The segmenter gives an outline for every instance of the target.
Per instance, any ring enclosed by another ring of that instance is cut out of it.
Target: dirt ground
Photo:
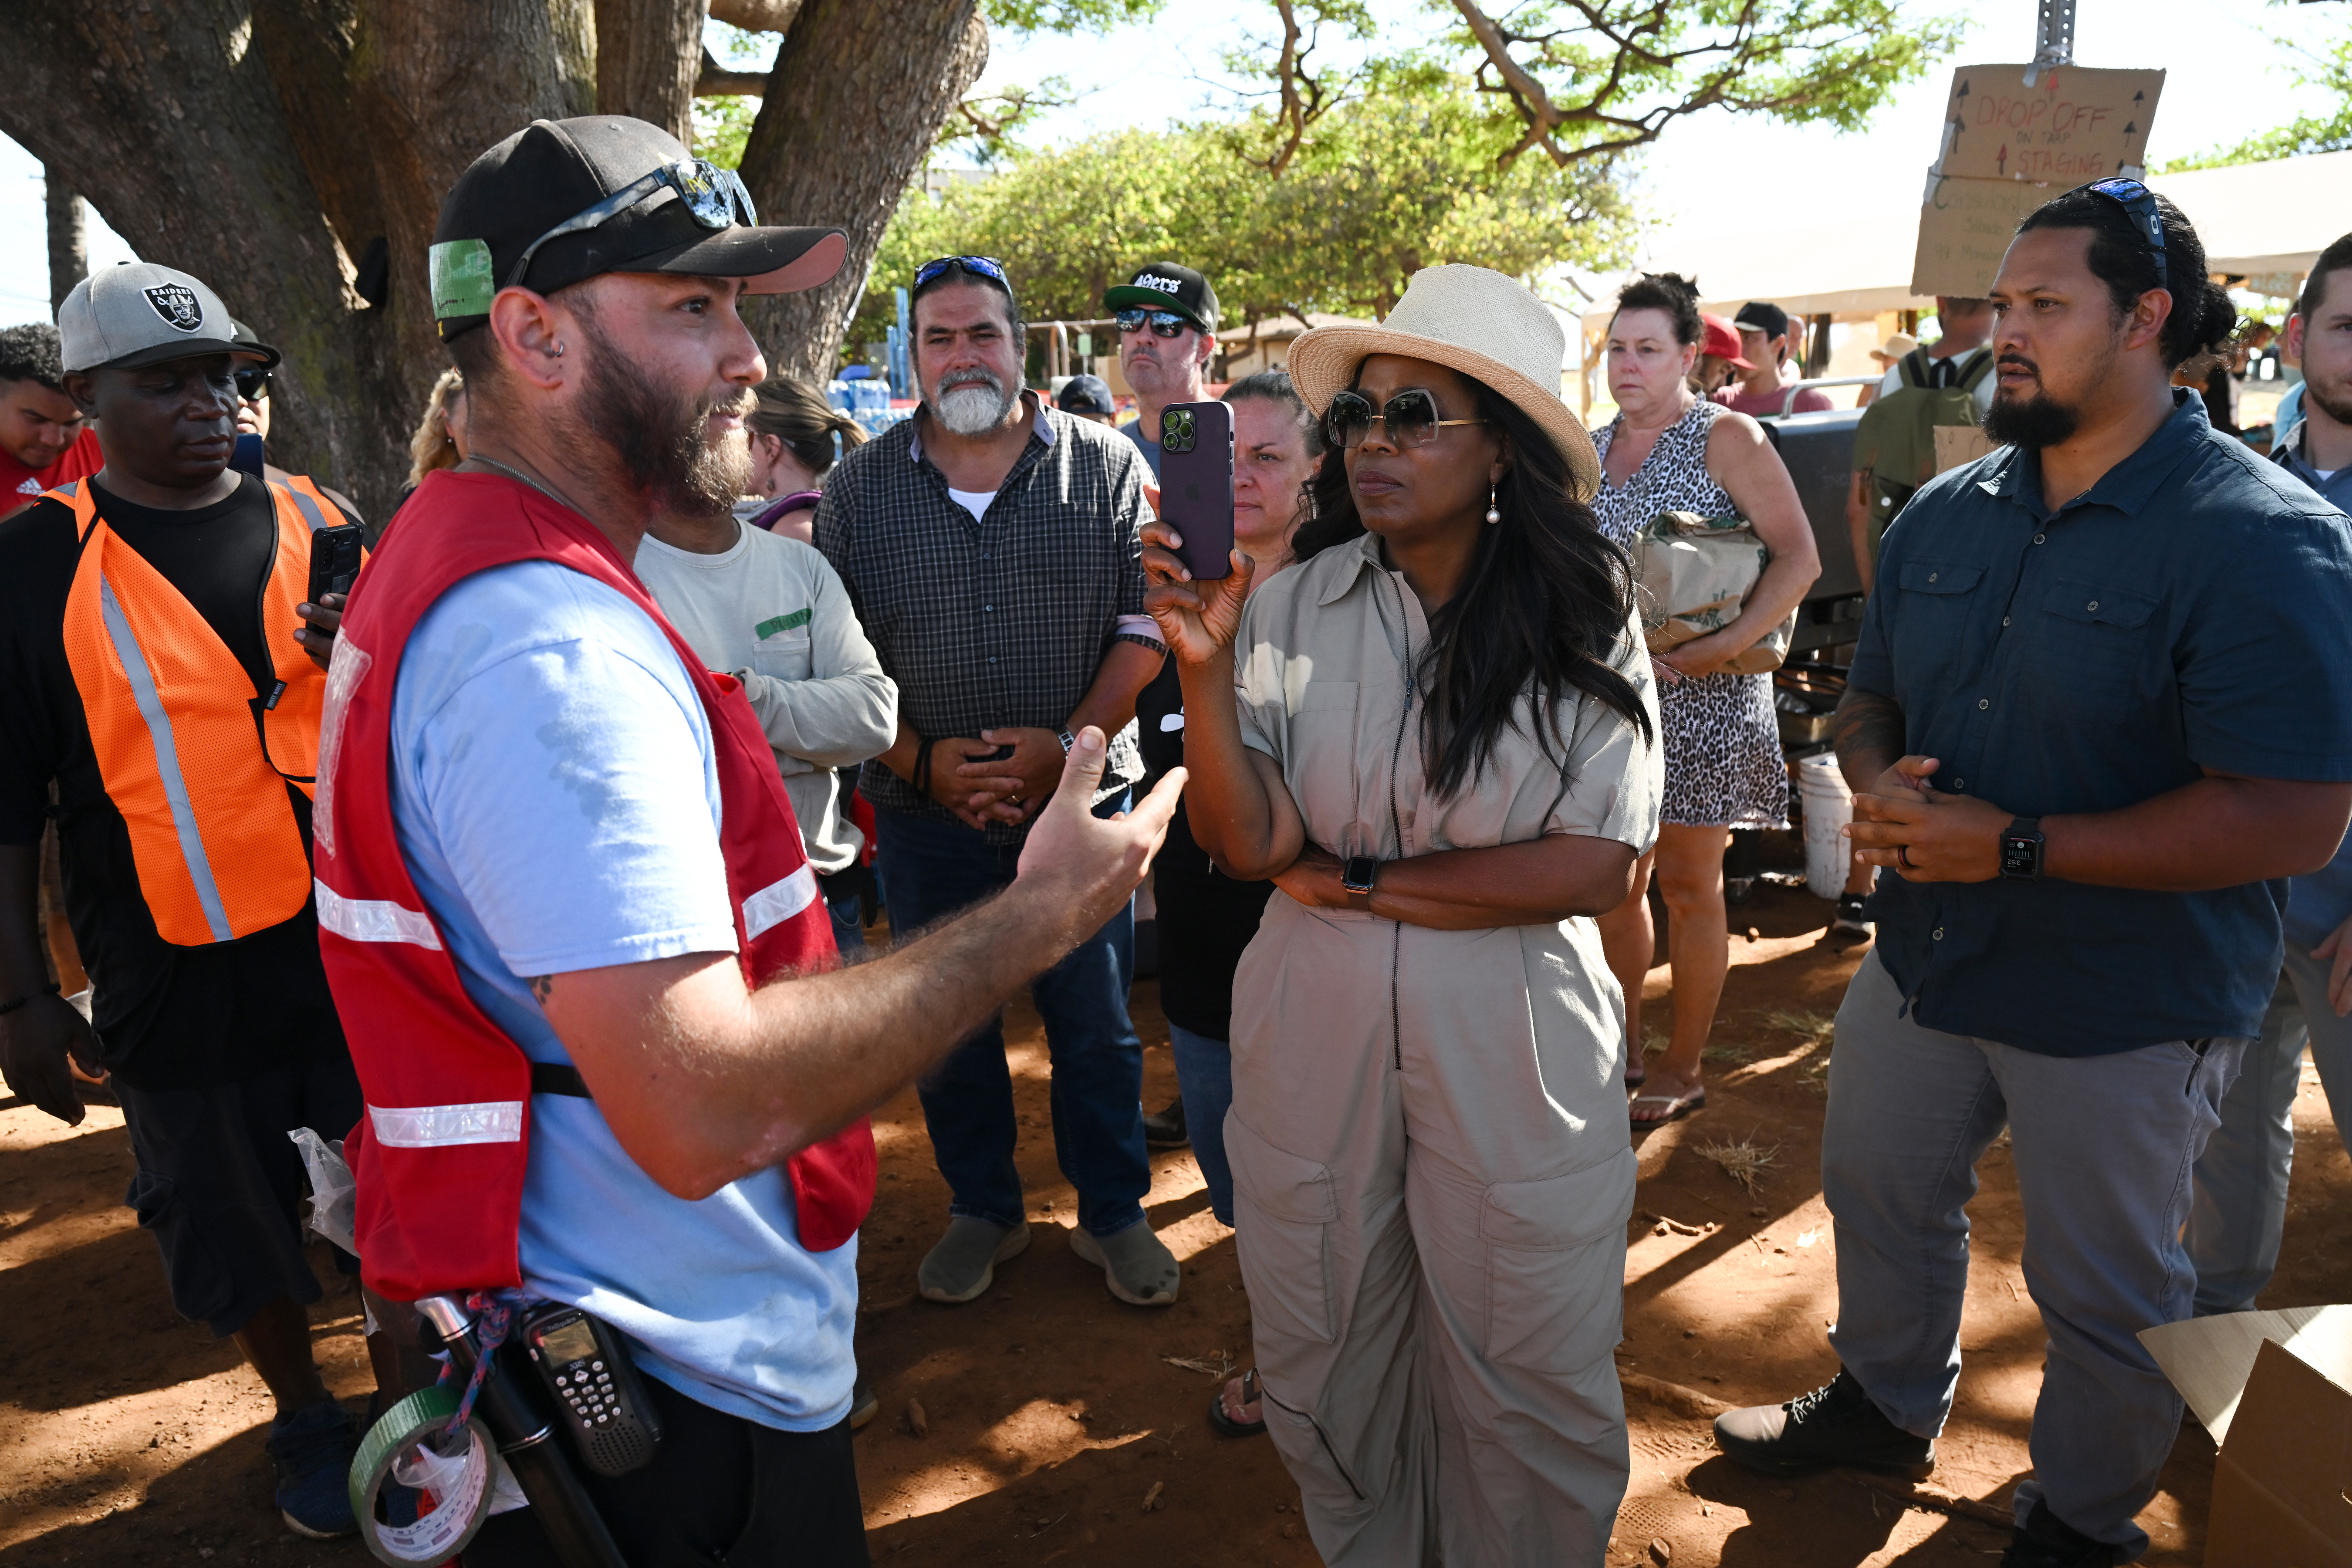
[[[1733,967],[1720,1013],[1707,1110],[1644,1139],[1627,1274],[1625,1344],[1634,1472],[1609,1561],[1701,1565],[1810,1568],[1977,1563],[2000,1552],[2006,1531],[1990,1521],[2022,1474],[2043,1338],[2019,1272],[2020,1215],[2005,1146],[1985,1157],[1963,1342],[1968,1363],[1935,1479],[1907,1500],[1843,1474],[1772,1482],[1713,1454],[1704,1401],[1774,1402],[1826,1380],[1835,1370],[1822,1331],[1835,1311],[1832,1240],[1817,1179],[1827,1022],[1864,949],[1827,936],[1828,904],[1798,889],[1769,887],[1734,913]],[[885,1564],[1311,1565],[1318,1561],[1297,1512],[1297,1495],[1265,1440],[1221,1440],[1204,1421],[1216,1364],[1249,1363],[1249,1318],[1232,1246],[1185,1152],[1157,1153],[1150,1217],[1186,1265],[1182,1300],[1164,1311],[1124,1307],[1066,1247],[1074,1195],[1053,1163],[1042,1033],[1025,1006],[1008,1022],[1035,1242],[979,1303],[942,1309],[914,1297],[916,1265],[943,1223],[945,1200],[911,1092],[877,1118],[884,1180],[865,1238],[861,1356],[883,1412],[857,1440],[873,1556]],[[62,1563],[363,1564],[358,1544],[302,1542],[285,1533],[268,1505],[266,1394],[235,1352],[171,1310],[153,1249],[120,1203],[131,1166],[119,1113],[101,1108],[71,1131],[12,1100],[0,1108],[0,1568]],[[2352,1173],[2307,1067],[2285,1260],[2265,1306],[2352,1300]],[[2184,1567],[2200,1561],[2214,1448],[2191,1421],[2142,1521],[2157,1542],[2146,1563]],[[370,1390],[357,1301],[320,1261],[330,1294],[312,1312],[330,1385],[356,1410]],[[1175,1085],[1153,984],[1142,984],[1134,1006],[1147,1051],[1147,1103],[1171,1099]],[[1706,1152],[1744,1142],[1772,1154],[1751,1197]]]

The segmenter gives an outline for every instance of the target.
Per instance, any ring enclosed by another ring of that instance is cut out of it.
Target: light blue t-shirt
[[[417,889],[439,921],[467,993],[533,1061],[569,1064],[570,1058],[531,996],[526,978],[737,947],[718,833],[720,803],[707,720],[686,671],[661,629],[614,589],[549,562],[524,562],[473,575],[448,591],[414,628],[402,659],[392,716],[393,805],[400,843]],[[814,1254],[799,1246],[790,1181],[779,1167],[742,1179],[696,1203],[666,1194],[622,1148],[591,1100],[535,1095],[519,1244],[526,1288],[603,1317],[635,1342],[640,1369],[703,1404],[775,1428],[818,1431],[844,1418],[852,1394],[856,1243]]]

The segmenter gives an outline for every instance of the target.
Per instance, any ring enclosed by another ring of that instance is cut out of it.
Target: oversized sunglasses
[[[262,370],[238,370],[233,374],[238,397],[245,402],[257,402],[269,397],[271,387],[271,373]]]
[[[740,225],[757,226],[756,205],[738,173],[700,159],[688,159],[663,165],[542,234],[527,247],[509,275],[507,287],[521,287],[535,251],[551,240],[568,234],[593,229],[666,192],[673,193],[700,226],[716,231]]]
[[[1325,434],[1331,444],[1344,449],[1354,449],[1368,437],[1375,421],[1383,425],[1389,444],[1401,448],[1424,446],[1435,439],[1438,431],[1447,426],[1487,424],[1484,419],[1442,419],[1433,394],[1424,388],[1408,388],[1392,396],[1383,407],[1376,409],[1371,401],[1355,391],[1344,390],[1334,394],[1324,415]]]
[[[1011,281],[1003,263],[995,258],[980,256],[950,256],[924,262],[915,272],[914,287],[919,289],[952,270],[967,271],[991,279],[1003,286],[1009,294],[1012,290]]]
[[[1172,340],[1192,326],[1192,322],[1174,312],[1137,308],[1117,310],[1114,318],[1118,330],[1124,334],[1143,331],[1148,326],[1155,336]]]
[[[2114,177],[2089,184],[2082,188],[2118,205],[2147,241],[2158,279],[2158,287],[2168,289],[2168,250],[2161,216],[2152,193],[2141,182],[2125,177]]]

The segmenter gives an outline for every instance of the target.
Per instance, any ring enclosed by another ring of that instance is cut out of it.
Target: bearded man
[[[627,566],[657,518],[725,519],[750,473],[742,416],[766,366],[738,310],[743,295],[814,287],[841,265],[837,229],[761,227],[740,183],[645,122],[611,116],[536,122],[478,158],[446,199],[431,258],[435,313],[468,391],[469,461],[427,478],[354,589],[337,632],[322,728],[317,865],[322,950],[369,1107],[345,1144],[358,1181],[358,1235],[367,1282],[387,1299],[519,1287],[525,1313],[590,1314],[614,1331],[564,1397],[602,1428],[631,1381],[605,1344],[625,1350],[662,1434],[647,1463],[616,1479],[574,1465],[626,1562],[852,1564],[867,1561],[850,1445],[856,1232],[873,1199],[874,1148],[864,1118],[1126,905],[1175,805],[1165,788],[1124,820],[1086,811],[1107,755],[1102,730],[1087,726],[1070,749],[1067,795],[1039,814],[1015,875],[987,908],[845,971],[763,726],[734,677],[712,673]],[[478,1568],[564,1561],[529,1510],[492,1516],[465,1554]]]
[[[1985,426],[2003,449],[1924,485],[1889,530],[1837,723],[1837,755],[1856,797],[1853,837],[1862,861],[1887,868],[1867,909],[1878,932],[1840,1008],[1822,1152],[1823,1193],[1835,1222],[1837,1377],[1811,1394],[1718,1417],[1717,1441],[1733,1459],[1776,1475],[1847,1465],[1926,1478],[1958,1384],[1975,1163],[2007,1126],[2024,1215],[2023,1275],[2049,1339],[2006,1568],[2065,1568],[2130,1561],[2149,1544],[2138,1521],[2173,1446],[2183,1405],[2137,1334],[2190,1315],[2199,1278],[2181,1240],[2196,1163],[2279,974],[2287,879],[2327,864],[2352,813],[2352,670],[2336,647],[2352,610],[2352,532],[2343,513],[2210,425],[2200,399],[2171,385],[2174,367],[2228,341],[2235,315],[2179,209],[2132,179],[2109,179],[2066,193],[2026,217],[1993,285],[1997,391]]]
[[[1142,771],[1131,728],[1137,696],[1159,670],[1164,649],[1142,604],[1139,530],[1146,516],[1143,460],[1124,436],[1060,411],[1022,384],[1026,331],[1003,266],[986,257],[952,257],[924,263],[912,279],[914,358],[924,403],[912,419],[847,454],[830,477],[814,521],[814,542],[832,563],[900,697],[896,742],[864,770],[861,791],[877,809],[877,868],[894,933],[909,933],[992,894],[1013,878],[1036,815],[1057,786],[1074,734],[1090,724],[1115,737],[1092,808],[1116,812]],[[1150,1183],[1140,1107],[1140,1047],[1126,1006],[1132,968],[1132,911],[1122,910],[1031,988],[1052,1054],[1054,1130],[1061,1168],[1078,1194],[1071,1251],[1104,1271],[1113,1294],[1137,1306],[1174,1301],[1181,1273],[1140,1207]],[[947,1231],[919,1267],[920,1293],[939,1302],[970,1302],[990,1289],[995,1266],[1025,1249],[1032,1237],[1014,1154],[1017,1129],[1002,1027],[993,1020],[920,1082],[922,1107],[950,1201]]]

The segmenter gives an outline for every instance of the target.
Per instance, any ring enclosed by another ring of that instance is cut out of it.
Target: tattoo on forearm
[[[528,984],[533,996],[543,1009],[551,995],[553,978],[552,974],[529,977]]]
[[[1889,697],[1848,687],[1834,714],[1832,728],[1834,749],[1843,767],[1858,757],[1883,763],[1903,754],[1906,738],[1904,716],[1900,707]]]

